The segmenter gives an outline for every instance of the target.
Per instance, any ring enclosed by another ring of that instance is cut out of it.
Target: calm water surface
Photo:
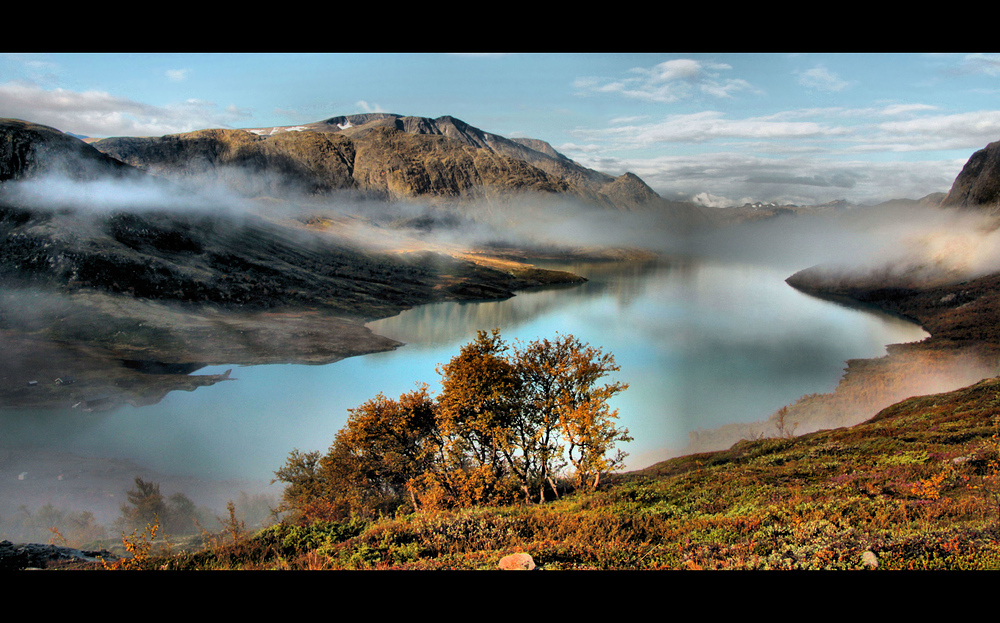
[[[806,296],[783,283],[788,271],[745,265],[703,263],[682,265],[584,264],[562,266],[590,279],[585,285],[525,292],[503,302],[430,304],[369,325],[373,331],[407,343],[394,352],[351,358],[325,366],[260,366],[235,368],[235,379],[191,392],[173,392],[157,405],[138,408],[125,407],[86,425],[52,424],[39,434],[49,446],[78,453],[130,458],[154,470],[213,478],[270,479],[292,449],[325,451],[353,408],[382,392],[393,398],[425,381],[437,392],[436,365],[448,360],[481,329],[500,328],[505,339],[529,341],[566,332],[614,354],[621,370],[615,377],[631,386],[613,402],[635,440],[627,446],[630,468],[640,468],[683,448],[691,430],[712,428],[726,423],[759,421],[807,393],[832,391],[839,380],[847,359],[882,356],[886,344],[920,340],[928,335],[915,325],[887,316],[855,310]],[[200,369],[197,374],[221,372],[228,366]]]

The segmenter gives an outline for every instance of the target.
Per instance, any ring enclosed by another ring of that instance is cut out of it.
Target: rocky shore
[[[105,550],[83,550],[53,545],[31,544],[14,544],[7,540],[2,540],[0,544],[0,570],[5,571],[64,568],[82,563],[87,566],[95,564],[101,564],[101,560],[113,561],[118,557]]]

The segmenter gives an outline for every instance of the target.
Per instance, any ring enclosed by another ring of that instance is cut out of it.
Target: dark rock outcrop
[[[131,168],[116,159],[101,152],[79,139],[50,127],[16,119],[1,119],[0,124],[0,182],[49,173],[60,174],[79,180],[92,179],[106,175],[122,176],[132,173]]]
[[[116,560],[118,557],[105,550],[95,551],[87,551],[53,545],[33,544],[13,544],[8,540],[0,541],[0,570],[11,571],[30,569],[42,569],[65,565],[72,562],[98,563],[103,559],[109,562]]]

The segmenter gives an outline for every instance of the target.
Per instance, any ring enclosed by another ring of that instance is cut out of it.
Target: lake
[[[635,441],[626,446],[629,468],[641,468],[682,450],[691,431],[737,422],[758,422],[805,394],[832,391],[837,384],[848,359],[882,356],[887,344],[920,340],[928,335],[919,326],[886,315],[862,311],[807,296],[784,283],[788,270],[738,262],[548,264],[588,277],[582,285],[523,292],[506,301],[430,304],[369,325],[373,331],[406,343],[396,351],[351,358],[323,366],[279,365],[240,367],[232,371],[236,382],[223,382],[191,392],[173,392],[155,406],[126,407],[84,421],[71,417],[45,417],[16,431],[25,443],[81,455],[126,458],[157,472],[209,479],[269,480],[293,448],[326,451],[351,409],[382,392],[393,399],[424,382],[437,389],[436,365],[447,361],[481,329],[499,327],[505,340],[530,340],[567,332],[614,355],[621,369],[615,378],[631,386],[612,401]],[[200,369],[196,374],[221,373],[227,366]]]

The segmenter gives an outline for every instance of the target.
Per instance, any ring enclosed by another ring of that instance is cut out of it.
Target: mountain
[[[179,183],[155,178],[55,129],[18,120],[0,120],[0,307],[0,334],[5,350],[0,366],[0,406],[60,406],[154,402],[172,389],[192,387],[186,373],[213,361],[247,365],[278,362],[323,363],[354,355],[394,348],[400,344],[372,333],[362,323],[432,301],[502,299],[525,287],[584,281],[567,272],[542,270],[517,262],[504,262],[434,245],[371,224],[359,217],[341,215],[326,229],[299,215],[273,214],[275,201],[244,199],[237,210],[212,196],[185,196]],[[260,137],[241,131],[205,131],[190,139],[157,142],[166,163],[179,153],[196,163],[219,161],[223,154],[247,155],[248,162],[267,163],[274,151],[239,151],[242,145],[259,146]],[[36,179],[48,188],[47,174],[62,174],[82,182],[112,180],[126,183],[70,187],[73,194],[55,194],[55,203],[38,204],[24,188]],[[279,135],[263,145],[281,145],[285,135],[297,144],[336,144],[345,138],[321,133]],[[130,198],[109,209],[87,205],[80,197],[108,189]],[[147,203],[148,198],[174,195],[194,204],[172,209]],[[525,176],[558,186],[557,182],[529,171]],[[205,384],[229,379],[218,375],[196,381]],[[386,144],[382,157],[395,163]],[[334,180],[337,167],[324,168]],[[50,382],[74,377],[72,384]]]
[[[556,177],[575,185],[597,190],[614,179],[612,176],[586,168],[559,153],[547,143],[538,139],[522,138],[508,139],[499,135],[483,131],[451,116],[443,116],[436,119],[398,115],[387,113],[372,113],[360,115],[337,116],[317,123],[297,127],[323,132],[336,132],[359,139],[376,127],[391,127],[408,134],[442,136],[478,149],[483,149],[505,156],[526,162]],[[269,132],[282,131],[282,128],[271,128]]]
[[[1000,141],[991,143],[971,156],[954,182],[951,189],[941,205],[945,207],[979,207],[996,209],[1000,208]]]
[[[114,176],[131,175],[133,171],[115,158],[108,156],[89,146],[80,139],[50,127],[14,119],[0,120],[0,182],[21,179],[29,175],[40,175],[46,173],[59,173],[78,180],[91,179],[106,175]]]
[[[510,139],[478,129],[449,115],[433,119],[384,113],[337,116],[306,125],[240,130],[213,129],[159,137],[115,137],[92,142],[99,151],[157,176],[194,175],[245,180],[237,170],[272,189],[297,189],[312,193],[348,190],[386,199],[472,199],[495,194],[533,192],[565,196],[589,205],[625,210],[658,209],[676,210],[631,172],[617,177],[586,168],[563,155],[543,141],[535,139]],[[681,222],[695,214],[677,214]]]

